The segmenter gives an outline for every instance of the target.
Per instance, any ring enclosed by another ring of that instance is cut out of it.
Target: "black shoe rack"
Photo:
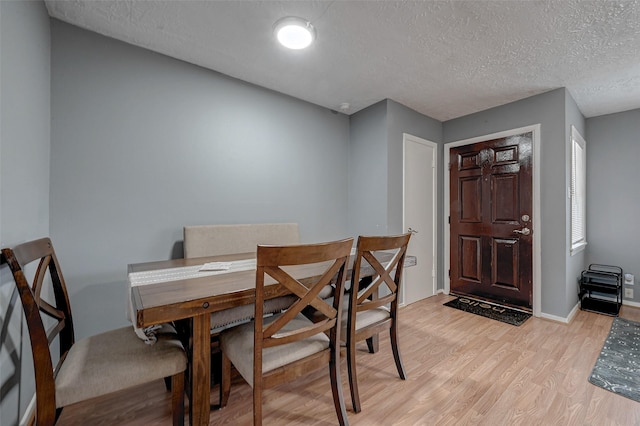
[[[622,268],[616,266],[595,264],[591,264],[587,270],[582,271],[579,286],[579,299],[582,310],[594,312],[612,316],[618,316],[620,308],[622,304],[622,292],[623,272]]]

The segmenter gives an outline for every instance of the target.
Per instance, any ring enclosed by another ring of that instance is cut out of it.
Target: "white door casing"
[[[533,249],[532,253],[533,259],[533,316],[541,316],[541,237],[542,233],[540,203],[540,175],[541,171],[540,164],[540,124],[528,126],[448,143],[444,144],[444,160],[443,164],[448,165],[450,161],[450,149],[454,147],[473,144],[481,141],[505,137],[529,132],[533,132]],[[450,280],[447,272],[450,268],[450,229],[447,221],[450,214],[450,208],[449,203],[450,191],[449,187],[450,183],[449,172],[445,169],[444,178],[444,196],[443,215],[445,224],[444,229],[444,293],[449,295],[450,287]]]

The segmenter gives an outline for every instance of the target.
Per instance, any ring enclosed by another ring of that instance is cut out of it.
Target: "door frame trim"
[[[529,132],[532,132],[533,156],[533,192],[532,196],[533,210],[533,247],[532,251],[533,271],[533,315],[537,317],[541,314],[541,233],[540,178],[541,169],[540,164],[540,124],[523,127],[471,138],[447,143],[444,144],[444,200],[443,204],[444,218],[444,264],[445,268],[444,281],[444,294],[450,294],[450,278],[446,270],[450,270],[450,227],[448,220],[450,213],[450,175],[448,167],[450,160],[450,148],[467,145],[488,140],[502,138]]]
[[[432,275],[432,284],[433,282],[432,294],[436,295],[438,291],[437,287],[438,265],[438,202],[438,144],[432,141],[415,136],[407,133],[403,133],[402,171],[402,227],[404,233],[407,226],[406,221],[405,209],[406,169],[405,159],[406,153],[406,142],[409,141],[428,146],[434,150],[433,162],[432,166],[433,182],[432,194],[433,193],[432,205],[433,210],[432,213],[433,217],[432,224],[433,240],[432,245],[433,255],[432,262],[433,266]],[[402,301],[401,305],[405,305],[405,290],[406,286],[402,287]]]

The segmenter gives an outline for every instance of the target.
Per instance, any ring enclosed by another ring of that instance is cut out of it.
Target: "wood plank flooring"
[[[640,425],[640,404],[592,385],[587,380],[611,326],[612,317],[580,311],[569,325],[533,317],[517,327],[442,306],[451,296],[438,295],[403,308],[400,313],[401,324],[400,337],[401,351],[408,378],[405,382],[398,378],[387,336],[380,337],[380,353],[368,354],[363,346],[358,358],[358,367],[362,412],[357,414],[352,411],[345,363],[342,367],[343,388],[350,424],[357,425]],[[171,425],[170,393],[166,392],[162,380],[139,388],[64,409],[59,425]],[[320,371],[306,378],[268,390],[264,393],[264,425],[333,425],[337,422],[331,396],[328,372]],[[226,424],[249,425],[252,421],[251,388],[239,378],[233,383],[229,403],[225,409],[211,412],[210,425]],[[620,316],[640,322],[640,308],[623,307]],[[217,387],[212,392],[212,402],[217,403]]]

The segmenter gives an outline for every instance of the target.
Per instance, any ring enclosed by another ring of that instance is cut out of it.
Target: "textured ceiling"
[[[220,72],[227,75],[332,109],[350,114],[388,97],[441,122],[560,87],[567,88],[586,117],[640,108],[640,4],[636,1],[588,1],[566,0],[544,1],[304,1],[229,1],[85,0],[59,1],[47,0],[46,5],[50,16],[86,29]],[[317,29],[317,43],[305,51],[287,51],[277,45],[272,34],[272,26],[279,18],[292,15],[309,19]],[[350,108],[339,108],[347,102]]]

